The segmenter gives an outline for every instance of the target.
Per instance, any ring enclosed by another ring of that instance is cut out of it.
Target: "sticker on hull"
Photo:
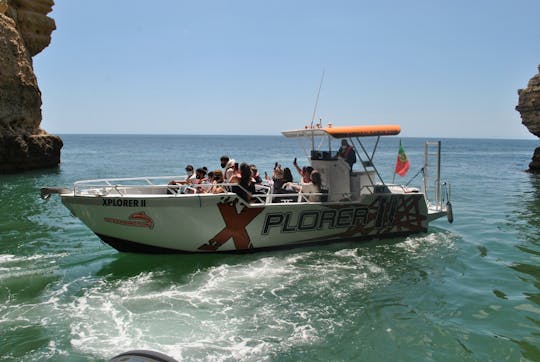
[[[244,205],[243,204],[240,211],[237,210],[237,204],[238,198],[233,201],[225,200],[223,203],[216,204],[225,223],[225,227],[206,243],[197,248],[204,251],[215,251],[232,238],[237,250],[241,250],[253,248],[249,235],[247,232],[246,228],[253,219],[263,211],[263,208],[250,208]]]
[[[141,212],[132,213],[128,218],[128,220],[124,220],[122,219],[105,217],[103,221],[110,223],[132,227],[140,227],[144,228],[153,229],[154,225],[153,219],[144,212],[140,211]]]
[[[343,238],[369,236],[383,236],[387,234],[418,232],[424,230],[427,217],[421,213],[420,205],[421,195],[394,195],[387,197],[376,197],[370,205],[329,205],[321,209],[313,210],[273,212],[265,215],[260,235],[267,235],[276,233],[293,233],[312,232],[322,230],[343,229],[343,231],[333,235],[332,237]],[[216,251],[229,240],[233,240],[236,250],[241,250],[253,248],[252,242],[246,228],[265,208],[251,208],[243,204],[239,204],[237,199],[231,199],[227,198],[217,205],[226,226],[207,242],[197,249],[204,251]],[[304,242],[323,240],[326,236],[297,240]]]

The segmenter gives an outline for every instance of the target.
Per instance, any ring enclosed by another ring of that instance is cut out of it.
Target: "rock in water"
[[[516,110],[521,113],[522,122],[528,129],[533,134],[540,137],[540,64],[538,68],[539,73],[532,77],[529,81],[527,88],[518,90],[519,100]],[[529,171],[536,174],[540,174],[540,146],[535,150],[532,161],[529,165]]]
[[[33,69],[32,57],[44,49],[50,42],[52,32],[55,28],[54,20],[46,16],[52,9],[54,2],[49,0],[0,0],[0,146],[0,173],[14,172],[31,169],[56,166],[60,161],[60,151],[63,145],[62,141],[59,137],[49,134],[39,127],[42,119],[41,108],[41,95]]]

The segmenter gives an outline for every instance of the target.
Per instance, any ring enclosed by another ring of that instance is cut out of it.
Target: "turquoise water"
[[[424,360],[448,361],[511,360],[540,360],[540,180],[524,172],[538,141],[443,139],[443,178],[451,182],[455,221],[452,225],[441,219],[431,224],[427,234],[368,243],[345,242],[333,245],[245,255],[146,255],[122,254],[103,244],[64,208],[57,197],[45,202],[39,199],[40,186],[69,186],[78,179],[180,174],[187,163],[217,169],[220,155],[226,152],[238,160],[256,163],[261,171],[270,171],[275,160],[290,168],[294,157],[304,156],[297,143],[280,137],[65,135],[62,163],[58,169],[0,177],[0,359],[22,361],[50,360],[61,361],[104,360],[129,349],[153,349],[183,360],[227,361]],[[375,158],[381,172],[390,180],[400,139],[391,137],[383,141]],[[408,175],[398,181],[405,183],[422,167],[423,140],[406,138],[401,140],[412,165]],[[419,177],[410,184],[419,185]]]

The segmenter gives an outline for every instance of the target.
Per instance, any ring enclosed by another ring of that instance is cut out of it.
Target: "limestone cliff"
[[[538,68],[539,73],[532,77],[529,81],[527,88],[518,90],[519,100],[515,109],[521,113],[522,122],[528,129],[531,133],[539,137],[540,137],[540,64]],[[540,146],[535,150],[532,161],[529,165],[529,171],[533,173],[540,174]]]
[[[45,15],[52,11],[53,0],[0,0],[0,173],[54,166],[60,162],[60,150],[63,144],[60,138],[49,134],[40,128],[42,116],[41,111],[41,95],[33,69],[32,57],[44,49],[50,42],[52,32],[55,28],[54,20]]]

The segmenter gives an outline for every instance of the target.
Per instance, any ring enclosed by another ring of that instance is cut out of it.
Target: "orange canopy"
[[[351,126],[329,127],[323,128],[324,131],[330,135],[335,138],[353,137],[370,136],[375,136],[396,135],[400,133],[400,125],[370,125],[368,126]]]
[[[400,125],[367,125],[365,126],[345,126],[333,127],[311,128],[281,132],[286,137],[305,137],[329,135],[335,138],[357,137],[368,136],[377,136],[396,135],[400,133]]]

